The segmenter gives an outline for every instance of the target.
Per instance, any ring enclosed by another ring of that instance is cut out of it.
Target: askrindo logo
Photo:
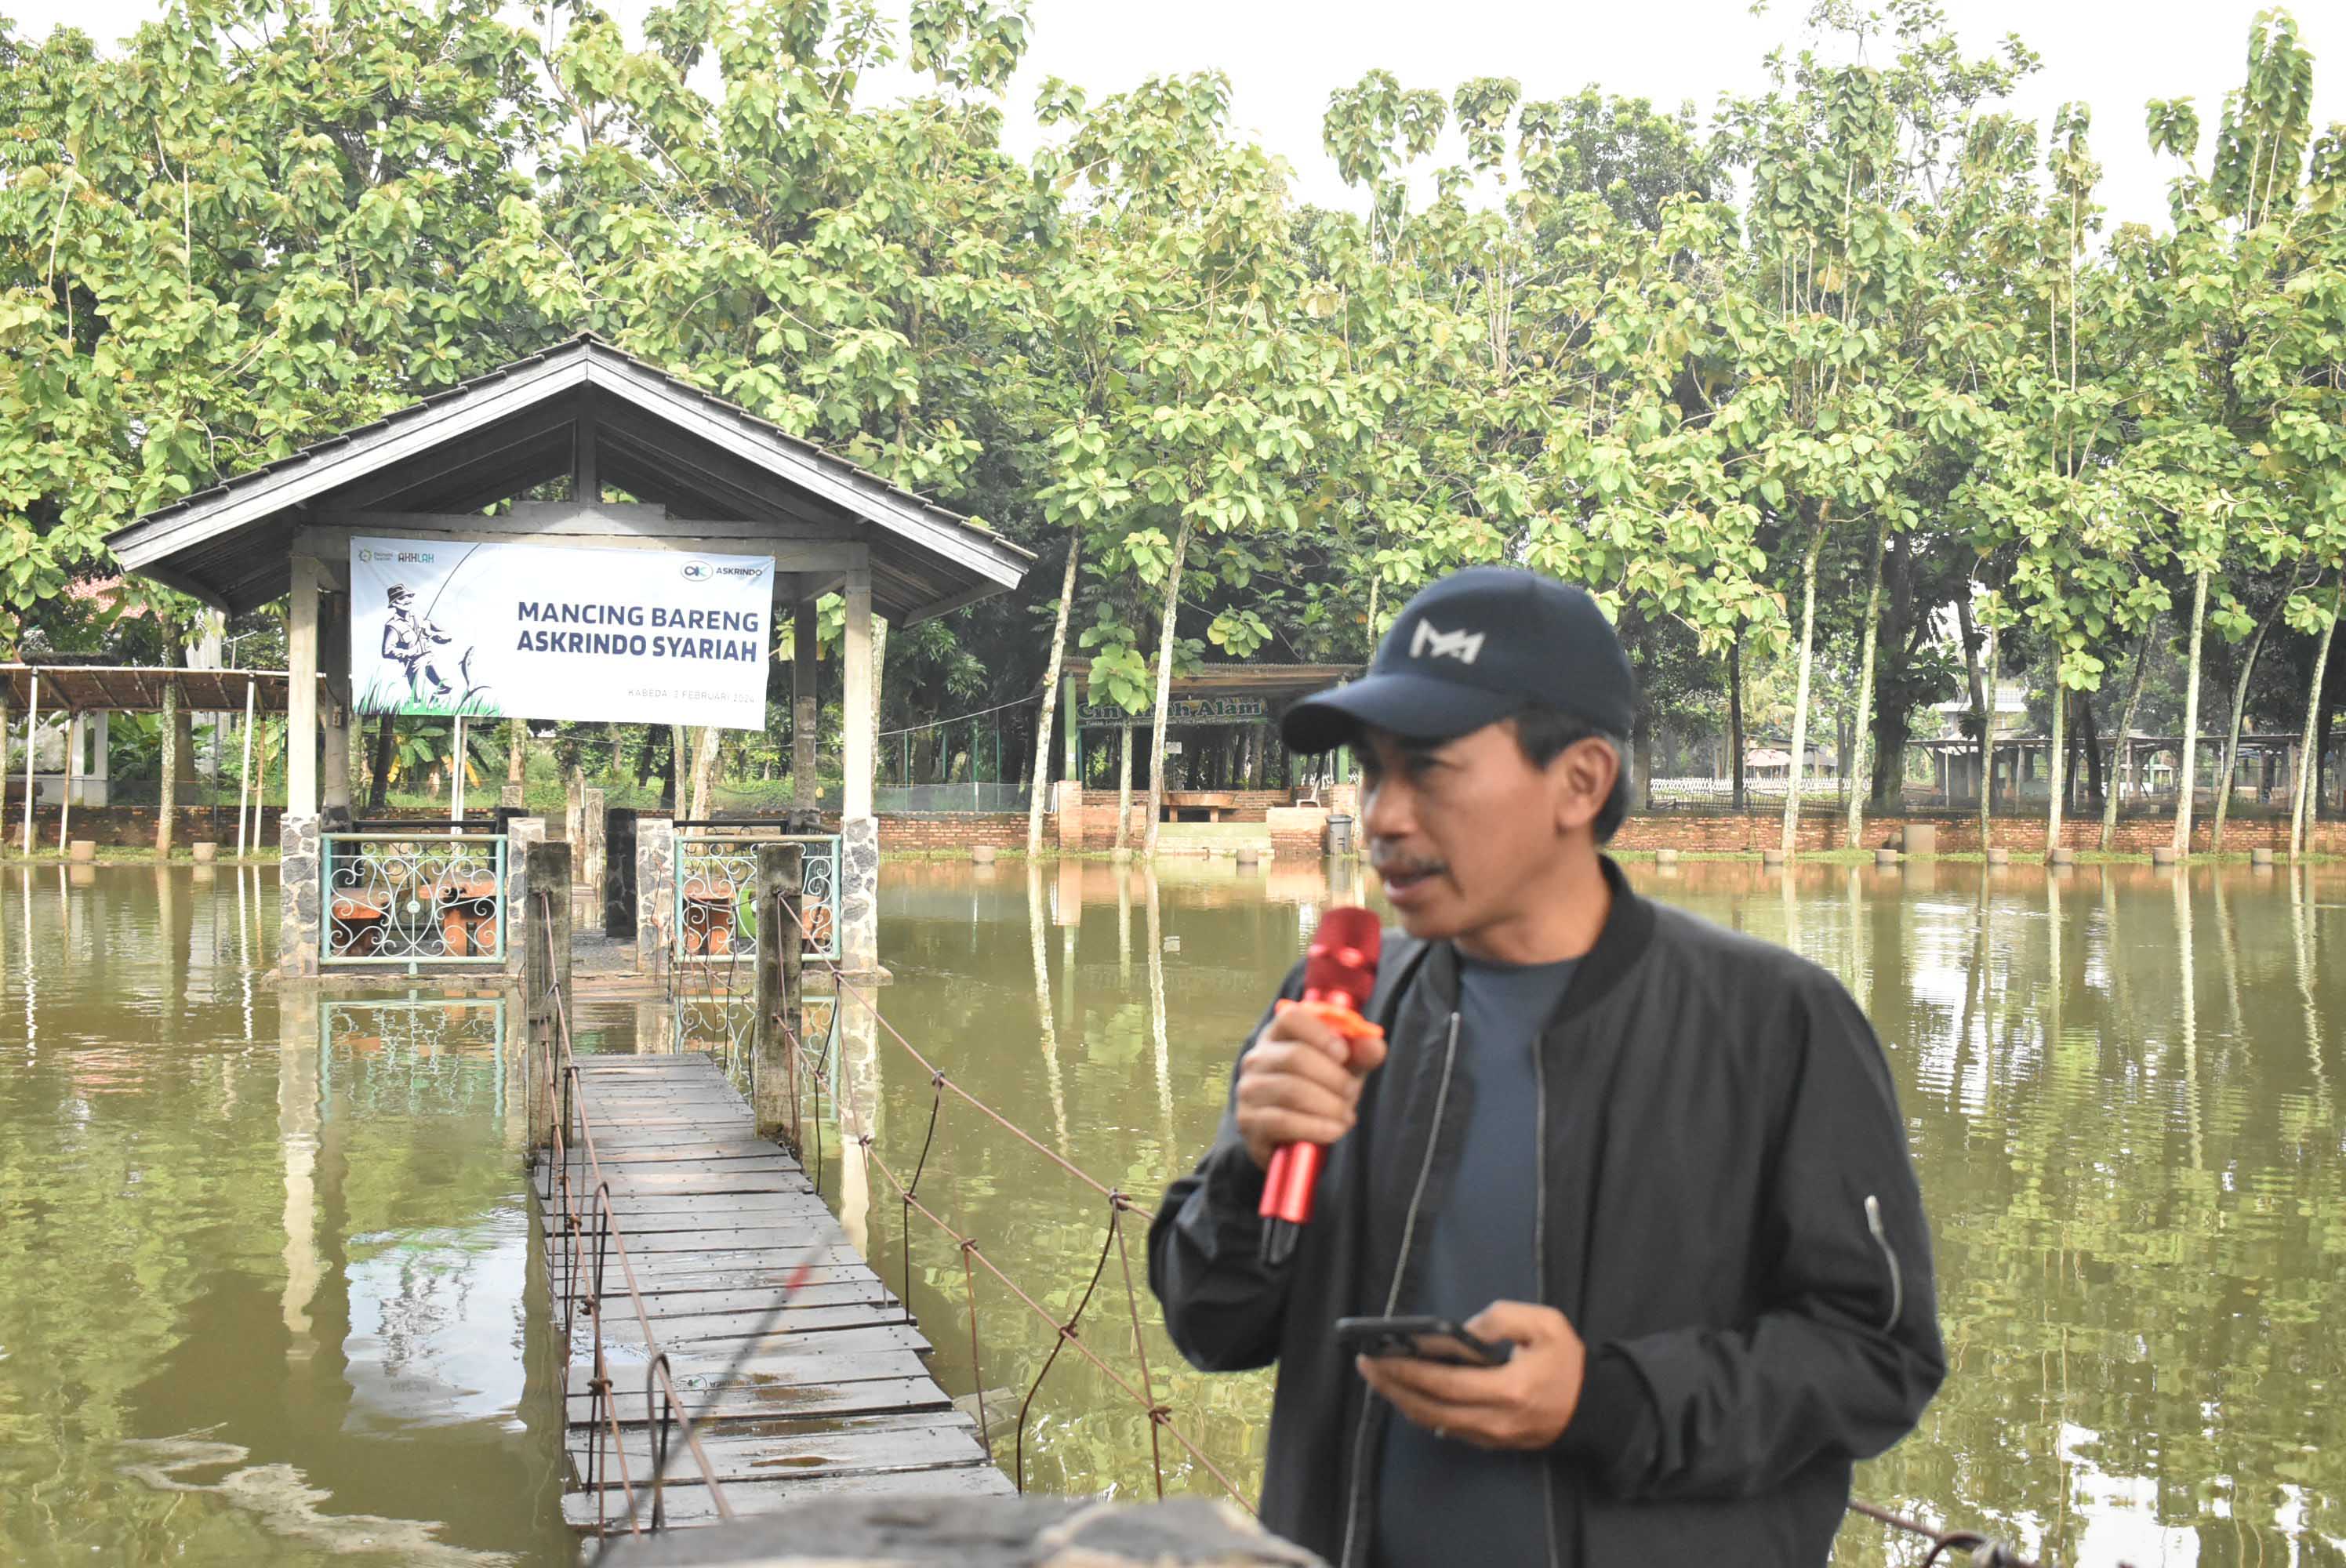
[[[1430,621],[1421,620],[1414,628],[1410,649],[1412,658],[1430,657],[1457,658],[1461,663],[1471,666],[1476,661],[1484,641],[1486,633],[1460,631],[1444,632],[1432,626]]]
[[[709,581],[712,574],[710,566],[704,561],[694,559],[684,562],[679,572],[687,582],[698,583]]]

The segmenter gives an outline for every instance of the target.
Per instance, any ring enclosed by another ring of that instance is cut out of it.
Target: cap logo
[[[1444,632],[1433,627],[1429,621],[1421,620],[1414,628],[1410,650],[1412,658],[1453,657],[1469,667],[1475,662],[1484,643],[1485,633],[1461,631]]]

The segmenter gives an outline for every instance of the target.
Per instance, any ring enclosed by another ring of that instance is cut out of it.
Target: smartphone
[[[1349,1317],[1337,1319],[1335,1332],[1339,1347],[1348,1353],[1379,1358],[1402,1357],[1465,1367],[1496,1367],[1508,1361],[1515,1346],[1512,1341],[1487,1341],[1474,1335],[1449,1319],[1430,1316]]]

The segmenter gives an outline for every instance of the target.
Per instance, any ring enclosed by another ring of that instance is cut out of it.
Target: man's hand
[[[1580,1398],[1586,1364],[1586,1346],[1569,1320],[1558,1309],[1538,1305],[1499,1300],[1463,1326],[1483,1339],[1513,1341],[1517,1348],[1506,1364],[1494,1368],[1456,1367],[1407,1358],[1356,1358],[1356,1367],[1372,1390],[1391,1401],[1406,1419],[1443,1438],[1455,1439],[1493,1450],[1540,1450],[1554,1444],[1569,1424]]]
[[[1384,1060],[1387,1049],[1382,1037],[1346,1038],[1336,1028],[1304,1006],[1283,1006],[1240,1061],[1236,1095],[1236,1122],[1255,1166],[1267,1168],[1276,1147],[1290,1143],[1332,1144],[1352,1127],[1363,1077]]]

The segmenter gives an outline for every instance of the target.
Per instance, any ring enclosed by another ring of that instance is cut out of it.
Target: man
[[[1279,1365],[1260,1512],[1269,1525],[1345,1568],[1437,1564],[1822,1564],[1845,1508],[1852,1461],[1881,1451],[1910,1430],[1943,1376],[1925,1222],[1885,1064],[1867,1022],[1841,985],[1810,962],[1639,898],[1601,850],[1626,810],[1622,738],[1632,725],[1633,679],[1612,628],[1588,595],[1523,571],[1475,567],[1429,586],[1403,609],[1362,679],[1298,705],[1282,726],[1294,749],[1356,748],[1367,849],[1407,935],[1388,932],[1371,1008],[1387,1040],[1354,1048],[1304,1010],[1274,1011],[1241,1056],[1219,1138],[1192,1175],[1172,1184],[1150,1230],[1150,1276],[1178,1349],[1209,1370]],[[1341,1354],[1331,1329],[1340,1316],[1443,1315],[1515,1350],[1495,1369]],[[1293,1140],[1329,1145],[1315,1218],[1285,1267],[1259,1262],[1257,1207],[1270,1151]]]
[[[382,658],[402,665],[413,700],[420,697],[419,677],[430,679],[433,697],[444,697],[453,689],[437,668],[437,648],[453,641],[450,636],[413,609],[413,591],[403,584],[393,584],[386,591],[389,612],[384,626],[381,652]]]

